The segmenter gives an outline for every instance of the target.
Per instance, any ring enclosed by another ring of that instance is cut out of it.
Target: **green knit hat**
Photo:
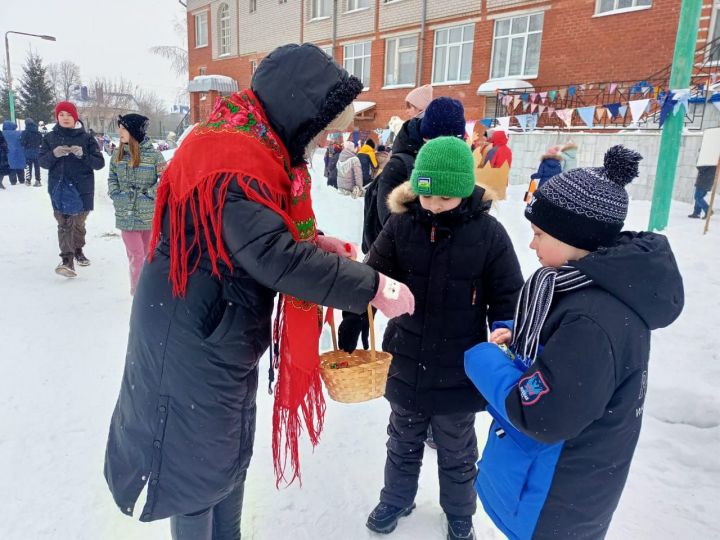
[[[475,185],[474,170],[474,160],[471,150],[465,142],[455,137],[439,137],[426,142],[418,153],[410,180],[413,192],[419,195],[466,198],[472,194]]]

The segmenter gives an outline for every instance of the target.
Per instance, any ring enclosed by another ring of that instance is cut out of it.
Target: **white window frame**
[[[544,11],[508,17],[499,18],[494,21],[492,45],[492,52],[490,62],[490,73],[489,75],[491,80],[508,79],[528,79],[537,78],[539,73],[539,59],[538,62],[537,71],[533,73],[526,73],[526,65],[528,46],[528,36],[536,34],[540,34],[540,53],[542,48],[542,36],[544,29]],[[511,56],[512,37],[524,36],[524,43],[522,61],[522,72],[517,75],[509,75]],[[508,40],[507,56],[503,76],[495,76],[493,70],[497,41],[502,39]],[[521,18],[528,18],[528,29],[524,32],[516,34],[512,34],[512,20]],[[539,30],[529,31],[529,18],[536,15],[541,15],[543,20],[543,27]],[[509,21],[510,29],[507,35],[496,37],[497,25],[503,21]]]
[[[364,41],[345,44],[343,47],[343,66],[349,73],[354,75],[363,82],[363,91],[369,90],[370,86],[371,66],[372,41]],[[348,64],[348,60],[353,62],[358,59],[362,59],[362,67],[360,75],[354,73],[354,65],[349,67]],[[368,48],[367,54],[364,53],[360,56],[354,56],[354,47],[362,45],[364,50],[366,44]],[[368,81],[363,81],[362,79],[366,61],[367,62]],[[348,51],[349,49],[353,50],[353,54],[349,56]]]
[[[600,17],[605,16],[625,13],[650,9],[653,7],[652,2],[648,5],[638,5],[637,2],[643,0],[632,0],[633,4],[632,6],[622,8],[618,7],[620,0],[614,0],[614,8],[606,11],[600,11],[600,8],[602,0],[596,0],[595,11],[594,17]]]
[[[218,56],[221,57],[229,56],[231,54],[232,40],[232,29],[229,3],[221,3],[218,8]]]
[[[413,87],[416,85],[417,77],[418,46],[418,34],[406,34],[408,35],[397,36],[385,39],[384,88],[392,88]],[[388,60],[389,42],[396,41],[395,53],[394,72],[394,79],[397,81],[399,77],[399,58],[401,52],[415,52],[415,69],[413,73],[413,81],[404,83],[398,82],[392,84],[388,83],[388,77],[387,66],[389,65]],[[405,47],[401,49],[400,44],[400,39],[415,38],[415,47]]]
[[[310,20],[317,20],[330,18],[332,14],[332,1],[328,0],[310,0]],[[327,13],[321,12],[321,9],[324,5],[327,9]]]
[[[257,0],[249,0],[249,13],[255,13],[257,10]]]
[[[474,37],[475,23],[459,25],[438,28],[435,30],[433,47],[432,74],[431,80],[433,85],[454,84],[465,84],[469,83],[472,76],[472,57],[474,42]],[[448,72],[450,63],[449,59],[450,46],[460,46],[460,60],[458,63],[458,70],[461,70],[462,64],[462,49],[465,44],[470,44],[470,72],[467,80],[463,79],[451,79]],[[472,36],[470,40],[466,40],[461,36],[461,41],[450,43],[449,38],[450,31],[457,28],[461,29],[463,37],[467,27],[471,28]],[[444,49],[443,54],[445,54],[445,71],[442,80],[436,72],[436,57],[439,47]],[[438,45],[438,39],[442,31],[448,32],[448,42],[444,45]]]
[[[209,43],[208,34],[208,11],[204,11],[194,14],[195,32],[195,48],[207,47]],[[203,36],[200,34],[199,29],[204,29],[204,43],[199,38]]]
[[[351,13],[359,11],[364,11],[370,9],[370,0],[347,0],[346,4],[347,8],[346,13]],[[366,5],[360,5],[360,3],[364,3]]]
[[[331,46],[323,46],[325,47],[321,47],[321,49],[328,57],[333,58],[333,47]]]
[[[720,0],[714,0],[711,7],[712,11],[710,21],[710,25],[708,29],[708,37],[706,43],[709,43],[715,39],[720,38],[720,26],[718,26],[718,31],[717,35],[712,34],[715,26],[720,20]],[[720,58],[714,61],[710,61],[709,52],[708,53],[708,61],[709,65],[713,66],[720,65]]]
[[[256,59],[252,59],[251,61],[250,59],[251,77],[256,71],[258,66],[258,62]]]

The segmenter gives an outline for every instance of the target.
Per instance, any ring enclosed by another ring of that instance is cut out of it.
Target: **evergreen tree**
[[[2,72],[0,74],[0,120],[10,120],[9,93],[9,86],[7,80],[7,72],[5,67],[3,64],[2,68]]]
[[[50,121],[52,117],[54,101],[52,88],[41,58],[31,51],[28,55],[20,82],[20,86],[17,96],[20,110],[25,118],[31,118],[36,121]]]

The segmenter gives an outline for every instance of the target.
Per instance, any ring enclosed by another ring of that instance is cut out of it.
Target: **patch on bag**
[[[550,388],[539,371],[537,371],[531,375],[520,380],[518,384],[518,388],[521,396],[522,403],[525,407],[537,403],[542,396],[550,392]]]
[[[417,177],[417,190],[420,195],[431,195],[431,185],[432,181],[430,177]]]

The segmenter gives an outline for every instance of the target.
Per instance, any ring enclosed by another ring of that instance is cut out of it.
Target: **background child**
[[[503,227],[487,213],[490,204],[483,200],[484,190],[474,185],[473,157],[468,145],[458,137],[440,137],[427,142],[418,154],[410,180],[395,189],[387,202],[392,213],[367,256],[366,264],[407,284],[417,300],[415,314],[390,320],[382,347],[393,355],[385,396],[391,402],[384,484],[379,503],[369,516],[366,526],[375,532],[388,533],[395,529],[398,519],[413,511],[427,430],[431,424],[437,449],[440,484],[440,504],[448,518],[448,539],[473,539],[472,516],[476,509],[476,497],[473,487],[476,472],[477,442],[474,428],[475,412],[485,409],[485,401],[463,372],[463,353],[474,343],[487,340],[487,322],[504,320],[512,315],[522,279],[518,262],[511,243]],[[347,318],[340,327],[340,346],[353,351],[357,342],[357,334],[348,337],[346,331],[352,324]]]
[[[349,140],[344,143],[344,147],[339,156],[336,166],[337,189],[341,194],[352,196],[354,199],[363,194],[363,175],[361,163],[356,153],[356,145]]]
[[[42,144],[43,136],[39,131],[36,123],[31,119],[25,119],[25,129],[22,133],[21,138],[21,142],[24,152],[26,160],[25,179],[25,184],[30,187],[32,178],[33,168],[35,173],[35,187],[41,187],[39,156],[39,151]]]
[[[548,180],[562,171],[562,161],[563,159],[560,153],[561,147],[559,146],[551,146],[541,158],[541,161],[537,172],[531,175],[531,179],[535,179],[538,180],[538,188],[545,184]]]
[[[465,371],[488,401],[488,410],[494,418],[480,465],[476,486],[485,511],[510,539],[604,538],[623,489],[640,432],[647,384],[651,330],[667,326],[679,316],[684,302],[683,283],[666,237],[654,233],[620,233],[629,207],[625,185],[638,175],[639,154],[617,145],[605,154],[604,167],[575,169],[556,176],[538,190],[524,212],[535,233],[530,247],[535,250],[542,267],[524,285],[511,332],[502,328],[492,333],[490,343],[481,343],[466,353]],[[513,360],[494,343],[508,344],[516,356]]]

